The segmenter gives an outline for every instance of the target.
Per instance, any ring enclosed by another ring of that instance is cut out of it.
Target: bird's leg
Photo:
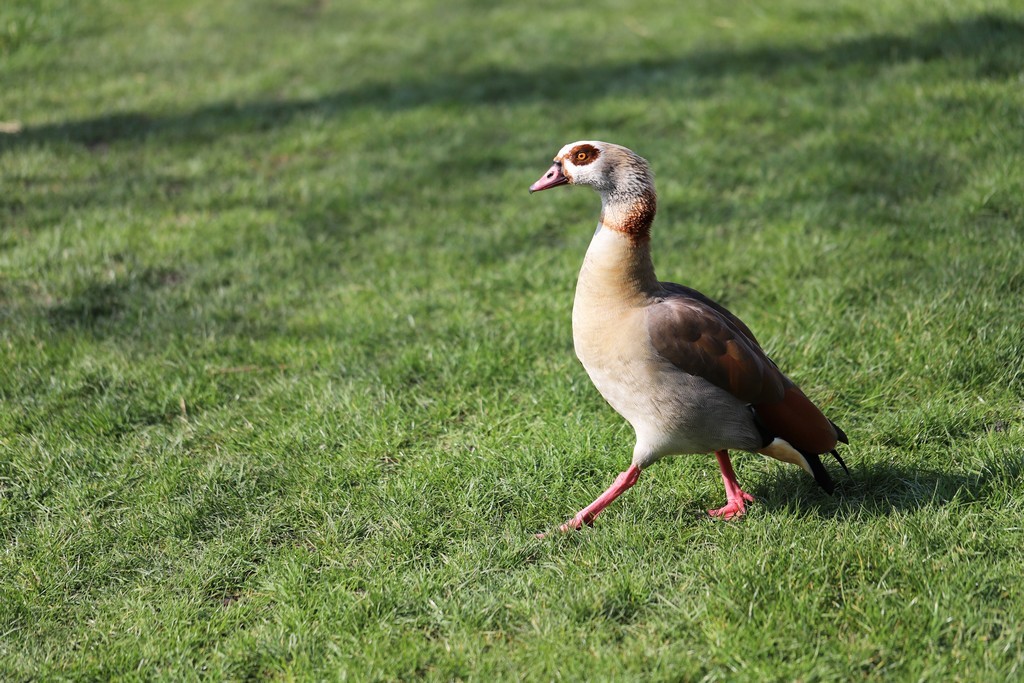
[[[612,485],[593,502],[578,513],[570,520],[559,527],[562,532],[579,529],[585,524],[590,526],[599,513],[620,495],[635,484],[639,477],[641,470],[637,465],[633,464],[625,471],[620,473]],[[542,538],[545,534],[538,534]]]
[[[709,515],[722,517],[727,520],[741,516],[745,513],[745,502],[754,502],[754,497],[742,490],[735,476],[727,450],[720,450],[715,453],[721,471],[721,475],[726,489],[727,503],[724,507],[708,511]]]

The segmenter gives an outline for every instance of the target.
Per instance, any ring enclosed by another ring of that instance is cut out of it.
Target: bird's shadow
[[[1024,472],[1024,456],[1019,458],[989,461],[971,472],[944,471],[928,467],[883,462],[863,463],[851,468],[850,474],[835,473],[836,489],[831,496],[817,488],[802,472],[786,470],[776,474],[759,486],[752,488],[758,506],[770,513],[783,510],[828,518],[843,518],[853,516],[886,516],[927,507],[965,504],[994,497],[1019,482]]]

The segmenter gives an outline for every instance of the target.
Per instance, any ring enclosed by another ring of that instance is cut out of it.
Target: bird
[[[690,287],[657,280],[651,256],[650,235],[657,208],[654,178],[647,160],[624,146],[587,139],[562,146],[548,171],[529,187],[530,194],[564,185],[589,186],[601,196],[600,219],[579,272],[572,314],[573,349],[601,396],[634,428],[636,438],[631,463],[599,497],[558,528],[566,532],[593,525],[594,519],[613,501],[637,482],[642,471],[665,456],[715,453],[725,489],[726,505],[707,511],[710,516],[729,520],[743,516],[754,497],[741,488],[731,463],[729,450],[750,451],[801,467],[830,495],[835,485],[819,456],[828,453],[850,474],[836,447],[838,442],[849,444],[848,438],[767,355],[747,325],[725,307]]]

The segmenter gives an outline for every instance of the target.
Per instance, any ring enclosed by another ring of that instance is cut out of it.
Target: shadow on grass
[[[802,472],[788,471],[775,477],[756,492],[758,504],[770,512],[797,507],[804,512],[823,517],[843,517],[857,515],[882,516],[922,508],[995,499],[1018,486],[1024,474],[1024,457],[987,462],[977,473],[955,473],[915,466],[886,463],[872,463],[851,467],[851,476],[833,471],[837,485],[833,497],[818,491]]]
[[[97,149],[118,140],[157,140],[163,143],[199,142],[238,132],[258,132],[287,124],[301,115],[339,116],[352,109],[370,108],[392,112],[439,104],[495,104],[534,101],[577,103],[615,93],[623,97],[664,90],[666,83],[689,89],[692,97],[708,92],[709,81],[737,74],[769,75],[791,69],[800,70],[802,77],[836,79],[837,72],[878,68],[906,62],[944,60],[948,62],[975,61],[973,77],[982,78],[1016,78],[1024,64],[1024,21],[990,13],[961,21],[926,23],[907,36],[888,33],[840,41],[822,49],[797,46],[768,46],[740,51],[725,49],[698,50],[679,56],[621,64],[554,66],[532,71],[496,68],[466,73],[445,73],[401,83],[377,82],[308,99],[216,103],[174,115],[121,112],[80,120],[28,127],[15,134],[0,135],[0,153],[17,147],[62,140]],[[870,77],[871,73],[858,73],[857,77]]]
[[[101,324],[105,321],[118,319],[124,312],[143,304],[150,304],[149,295],[181,282],[182,274],[170,269],[144,268],[126,278],[122,278],[115,282],[90,281],[82,285],[71,297],[54,304],[46,309],[48,321],[57,329],[93,327]]]
[[[217,103],[169,116],[126,111],[93,118],[27,128],[16,134],[0,134],[0,152],[23,146],[65,141],[99,151],[113,142],[143,140],[159,144],[196,143],[230,133],[270,130],[303,115],[342,116],[350,109],[364,107],[395,111],[439,104],[471,105],[541,100],[555,103],[583,101],[613,92],[625,97],[663,90],[667,84],[694,93],[709,92],[716,80],[735,74],[769,75],[790,69],[806,80],[863,80],[873,78],[875,70],[904,62],[938,60],[964,63],[980,76],[1014,78],[1024,67],[1024,21],[991,13],[961,21],[924,24],[905,35],[890,33],[839,41],[828,47],[772,46],[740,51],[725,49],[693,51],[682,55],[622,64],[555,67],[538,71],[498,69],[461,74],[439,74],[427,79],[396,83],[375,83],[310,99]],[[896,201],[909,197],[929,196],[938,188],[949,188],[954,178],[945,159],[930,152],[893,154],[884,144],[855,137],[830,150],[809,150],[816,156],[837,156],[845,175],[830,178],[834,191],[854,195],[864,192]],[[172,269],[145,271],[116,282],[96,281],[84,283],[67,299],[45,309],[49,321],[55,329],[109,336],[122,333],[134,315],[156,320],[153,310],[182,276]],[[122,194],[110,199],[90,182],[36,195],[54,212],[104,201],[150,201],[149,195]],[[312,233],[359,229],[343,205],[316,208],[296,221]],[[188,204],[189,181],[169,176],[155,179],[156,193],[180,206]],[[214,323],[220,328],[234,329],[256,336],[274,329],[236,312]],[[544,243],[531,233],[510,247],[490,251],[499,255]],[[164,310],[161,316],[167,329],[178,328],[188,316]],[[12,211],[22,211],[28,199],[13,197]],[[551,241],[560,237],[553,223],[545,228]],[[465,163],[443,173],[465,173]],[[334,277],[335,270],[323,268],[324,277]],[[696,211],[725,211],[718,205]]]
[[[36,310],[29,315],[45,321],[53,331],[78,337],[86,336],[93,339],[117,338],[122,344],[147,339],[158,345],[181,334],[195,334],[200,329],[215,329],[218,336],[249,340],[273,338],[280,335],[281,330],[277,320],[257,307],[241,306],[227,306],[205,316],[201,322],[196,320],[187,296],[177,291],[187,277],[184,273],[168,268],[140,267],[113,281],[90,279],[79,282],[67,296],[53,302],[37,304]],[[193,295],[201,295],[209,289],[207,284],[186,283],[183,287]]]

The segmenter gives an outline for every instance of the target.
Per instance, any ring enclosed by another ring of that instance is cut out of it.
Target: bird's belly
[[[701,377],[684,372],[659,355],[652,346],[648,335],[644,309],[613,300],[594,298],[590,290],[579,286],[573,313],[573,334],[576,353],[597,389],[609,404],[633,426],[637,439],[633,463],[643,466],[666,455],[709,452],[722,449],[756,449],[762,445],[749,408],[729,393]]]
[[[700,377],[685,373],[663,360],[654,358],[614,359],[588,358],[581,355],[581,360],[595,386],[608,403],[633,426],[637,436],[636,456],[641,467],[666,455],[690,453],[705,453],[722,449],[754,449],[760,446],[760,439],[748,407],[730,394]]]

